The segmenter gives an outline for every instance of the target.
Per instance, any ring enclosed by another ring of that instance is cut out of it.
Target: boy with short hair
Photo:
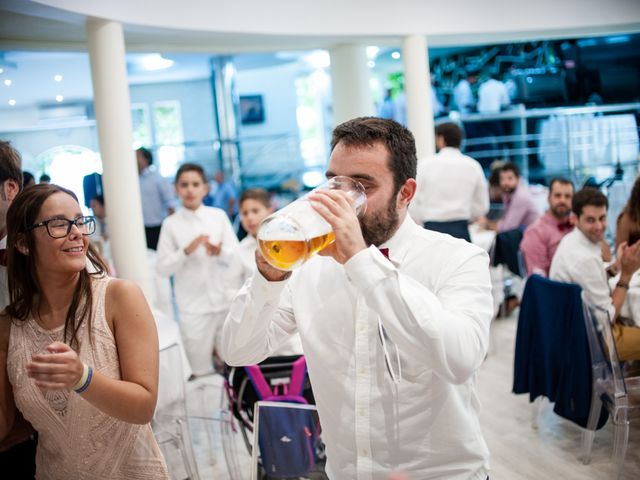
[[[226,294],[226,281],[232,257],[238,245],[238,240],[225,212],[217,208],[204,206],[202,202],[209,190],[204,171],[200,165],[185,162],[176,172],[175,189],[184,207],[163,220],[158,244],[156,271],[162,276],[174,276],[174,286],[179,315],[181,333],[188,358],[195,376],[205,375],[213,371],[212,355],[218,334],[227,312],[229,300]]]
[[[248,235],[240,242],[240,247],[238,250],[239,259],[242,266],[242,279],[240,284],[243,284],[252,274],[255,269],[255,253],[257,246],[256,235],[261,222],[273,212],[270,196],[266,190],[259,188],[245,190],[240,197],[239,208],[240,222]]]

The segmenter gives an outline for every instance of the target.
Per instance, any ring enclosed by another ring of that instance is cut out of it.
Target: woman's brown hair
[[[7,313],[15,320],[24,321],[39,310],[41,289],[36,272],[37,251],[34,238],[30,227],[36,223],[43,204],[52,194],[63,193],[78,201],[76,195],[71,191],[54,184],[38,184],[26,189],[17,196],[10,206],[7,213],[7,271],[10,302],[6,309]],[[92,300],[91,276],[104,276],[108,267],[90,242],[88,247],[87,256],[96,272],[90,274],[86,267],[79,274],[79,278],[65,320],[63,341],[75,349],[80,348],[76,332],[85,320],[91,333]],[[25,255],[16,248],[19,242],[25,246],[29,254]]]

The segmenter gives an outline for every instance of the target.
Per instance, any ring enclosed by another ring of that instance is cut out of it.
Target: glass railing
[[[453,111],[449,116],[437,119],[436,124],[451,121],[462,123],[467,134],[463,147],[466,153],[478,160],[487,172],[493,160],[508,160],[516,162],[520,166],[523,176],[531,180],[544,183],[552,177],[561,175],[572,179],[578,184],[582,184],[588,177],[596,177],[597,181],[603,182],[621,172],[629,172],[632,178],[638,172],[638,121],[640,117],[640,102],[612,105],[526,109],[523,105],[495,114],[461,114]]]

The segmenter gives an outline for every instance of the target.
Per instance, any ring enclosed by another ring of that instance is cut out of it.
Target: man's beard
[[[394,194],[389,201],[385,209],[381,212],[372,212],[368,215],[365,215],[360,221],[363,237],[367,246],[372,245],[377,246],[381,245],[391,238],[397,229],[399,222],[399,216],[396,207],[396,194]]]
[[[558,206],[551,208],[551,211],[555,218],[562,219],[566,217],[569,217],[571,210],[567,207],[563,205],[562,206]],[[558,210],[559,207],[563,209],[563,211]]]
[[[503,187],[505,188],[501,188],[503,193],[510,195],[514,192],[516,188],[514,187]]]

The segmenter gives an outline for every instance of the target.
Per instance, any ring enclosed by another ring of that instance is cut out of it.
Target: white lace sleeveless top
[[[7,365],[8,373],[17,407],[39,434],[36,461],[36,478],[40,480],[99,479],[145,480],[168,479],[168,473],[162,456],[149,425],[137,425],[124,422],[107,415],[93,406],[76,393],[68,391],[41,391],[28,376],[25,367],[34,353],[40,352],[53,341],[63,341],[64,326],[51,330],[43,329],[32,317],[23,322],[14,321],[11,327]],[[90,340],[89,332],[85,321],[78,331],[81,360],[108,377],[120,379],[120,369],[116,343],[105,317],[105,295],[109,277],[92,278],[93,304],[91,328],[93,344]]]

